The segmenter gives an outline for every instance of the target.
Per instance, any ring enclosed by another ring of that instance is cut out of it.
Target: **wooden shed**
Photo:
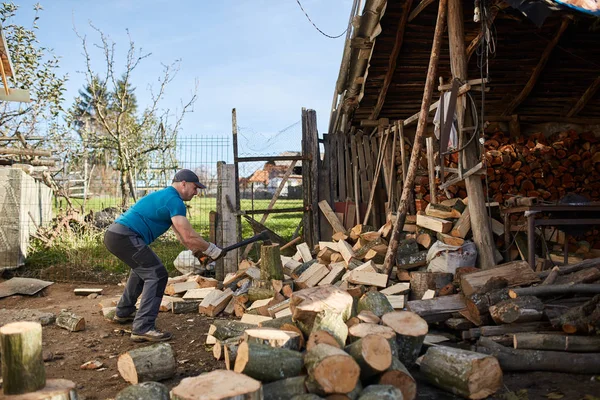
[[[581,193],[591,201],[600,200],[600,94],[600,22],[593,2],[551,1],[519,1],[401,0],[395,1],[367,0],[362,10],[355,9],[335,90],[328,134],[324,138],[325,148],[324,169],[329,178],[330,202],[340,204],[360,203],[358,221],[381,227],[390,212],[396,212],[402,224],[407,213],[415,213],[427,204],[454,197],[468,197],[473,235],[483,268],[492,266],[500,260],[494,253],[495,243],[488,217],[490,202],[503,205],[513,197],[534,197],[545,202],[556,202],[569,192]],[[441,103],[452,110],[439,120],[441,141],[434,134],[434,114]],[[458,132],[454,150],[446,144],[453,124]]]

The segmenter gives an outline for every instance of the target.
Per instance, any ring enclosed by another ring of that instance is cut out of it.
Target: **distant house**
[[[255,191],[258,190],[263,189],[270,194],[273,195],[281,183],[286,172],[291,164],[291,161],[276,161],[265,163],[262,169],[256,170],[246,181],[248,185],[253,184]],[[281,191],[280,195],[284,197],[288,197],[288,187],[302,187],[302,182],[301,167],[298,162],[292,173],[287,180],[285,187]],[[299,156],[301,152],[283,152],[277,156]]]

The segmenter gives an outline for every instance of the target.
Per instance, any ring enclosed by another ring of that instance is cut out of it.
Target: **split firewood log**
[[[314,321],[313,327],[307,343],[307,350],[320,343],[326,343],[341,348],[345,345],[348,335],[348,328],[342,319],[339,314],[327,310],[317,315]]]
[[[212,324],[209,329],[208,334],[214,336],[218,340],[222,341],[234,337],[239,337],[243,335],[246,329],[251,329],[256,327],[256,325],[244,323],[239,321],[221,320],[214,320]]]
[[[274,347],[262,344],[243,342],[239,345],[234,367],[234,371],[244,374],[264,382],[270,382],[286,378],[297,376],[302,372],[303,364],[302,354],[296,351]]]
[[[490,307],[489,311],[494,321],[498,324],[505,324],[525,322],[534,322],[542,319],[544,309],[544,305],[541,300],[534,296],[525,296],[514,299],[508,299]]]
[[[68,330],[74,332],[85,330],[85,321],[84,317],[78,316],[76,314],[65,311],[62,311],[56,318],[55,324],[60,327]]]
[[[166,343],[160,343],[149,346],[133,349],[120,355],[117,362],[118,370],[123,379],[132,384],[135,384],[146,381],[158,381],[172,377],[175,373],[176,363],[173,351],[170,345]]]
[[[292,312],[293,319],[306,336],[310,335],[315,320],[318,314],[326,310],[338,313],[344,322],[349,319],[352,311],[353,299],[348,293],[334,286],[325,286],[321,287],[315,287],[301,290],[292,294],[290,305]]]
[[[243,374],[225,370],[216,370],[194,377],[184,378],[177,386],[172,389],[171,396],[171,400],[193,400],[198,398],[199,394],[208,399],[223,400],[234,400],[238,399],[251,400],[260,400],[263,398],[262,393],[262,386],[261,382]]]
[[[495,393],[502,385],[502,370],[498,361],[493,357],[478,353],[449,347],[437,346],[428,349],[420,364],[420,370],[432,384],[446,390],[470,399],[483,399]]]

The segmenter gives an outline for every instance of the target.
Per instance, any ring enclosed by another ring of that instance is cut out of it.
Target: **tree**
[[[81,41],[85,59],[86,88],[80,94],[71,110],[70,115],[73,125],[86,140],[86,147],[107,151],[114,157],[113,166],[120,174],[121,207],[126,207],[130,195],[136,201],[136,172],[156,163],[163,164],[174,158],[175,140],[183,118],[190,111],[196,99],[196,91],[192,93],[191,98],[173,113],[160,107],[160,101],[178,69],[178,62],[165,66],[156,92],[149,90],[149,104],[139,111],[135,91],[132,85],[132,76],[140,63],[151,55],[138,50],[131,38],[121,74],[114,60],[116,43],[110,40],[102,31],[91,25],[101,42],[96,45],[102,51],[103,57],[102,61],[104,74],[97,73],[93,66],[88,39],[85,35],[77,34]]]
[[[49,139],[53,139],[64,133],[54,122],[62,110],[61,106],[67,77],[58,74],[59,59],[46,48],[39,45],[36,33],[38,29],[37,22],[39,18],[38,13],[43,9],[38,3],[34,7],[36,14],[31,29],[12,22],[20,7],[11,2],[0,3],[0,19],[14,67],[14,77],[11,82],[13,88],[30,90],[31,103],[0,102],[0,136],[8,137],[16,140],[7,142],[14,146],[29,148],[51,148],[53,141],[49,140],[32,142],[26,139],[30,136],[45,136]],[[30,160],[32,156],[19,156],[25,160]]]

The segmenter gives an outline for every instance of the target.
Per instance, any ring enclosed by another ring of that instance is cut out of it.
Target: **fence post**
[[[235,194],[235,166],[224,162],[217,162],[218,183],[217,194],[217,223],[216,236],[217,244],[221,247],[226,247],[237,243],[237,215],[234,204]],[[215,276],[217,280],[223,280],[227,273],[236,272],[238,267],[238,249],[227,253],[223,258],[217,261],[216,266]]]
[[[319,240],[319,219],[318,196],[318,166],[320,158],[317,127],[316,114],[314,110],[302,108],[302,151],[304,159],[302,164],[303,190],[304,207],[310,210],[304,214],[303,221],[304,239],[311,249]]]
[[[241,216],[239,212],[241,209],[240,201],[241,197],[240,195],[239,178],[239,163],[238,159],[239,155],[238,150],[238,142],[237,119],[237,115],[236,110],[234,107],[232,110],[232,124],[233,150],[235,171],[234,176],[235,200],[234,204],[236,213],[237,213],[236,218],[236,236],[237,242],[242,241],[241,220]],[[241,261],[238,258],[237,262]],[[232,201],[234,200],[232,197]]]

